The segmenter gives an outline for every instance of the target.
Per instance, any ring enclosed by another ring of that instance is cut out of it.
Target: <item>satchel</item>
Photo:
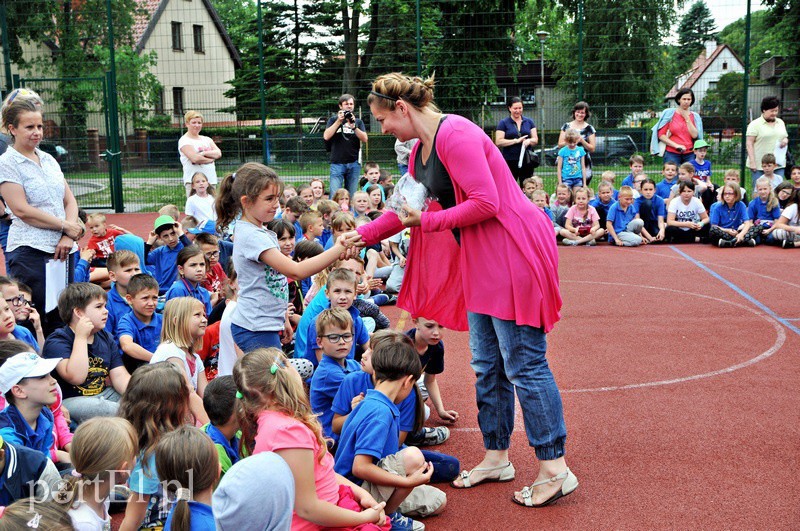
[[[528,166],[532,166],[534,169],[540,166],[539,154],[534,149],[530,147],[526,147],[524,151],[523,161],[524,165]]]

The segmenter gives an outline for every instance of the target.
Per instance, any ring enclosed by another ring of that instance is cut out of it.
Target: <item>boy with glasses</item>
[[[310,401],[313,412],[319,415],[319,419],[325,436],[337,440],[339,435],[333,432],[331,424],[333,417],[332,405],[334,397],[346,375],[352,373],[360,371],[360,364],[353,359],[348,359],[354,341],[354,322],[349,312],[345,309],[336,307],[325,310],[318,315],[316,322],[316,344],[322,351],[322,357],[311,381],[310,396]]]

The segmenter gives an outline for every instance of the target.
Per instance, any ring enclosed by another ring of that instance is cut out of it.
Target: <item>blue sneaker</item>
[[[391,531],[425,531],[425,526],[423,523],[402,515],[399,511],[388,515],[391,523]]]

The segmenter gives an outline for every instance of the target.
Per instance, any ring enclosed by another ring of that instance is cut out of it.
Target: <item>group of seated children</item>
[[[446,505],[445,493],[429,484],[454,480],[461,469],[457,458],[422,448],[443,443],[451,434],[446,426],[425,427],[431,406],[444,423],[457,421],[458,413],[446,407],[436,377],[444,371],[444,348],[438,323],[418,317],[409,333],[393,332],[379,307],[393,298],[380,291],[382,278],[399,290],[408,244],[408,231],[332,265],[312,278],[289,279],[289,302],[282,348],[258,348],[245,354],[233,338],[231,315],[236,307],[239,287],[229,242],[217,236],[216,225],[207,208],[213,193],[204,176],[193,179],[193,214],[179,222],[177,208],[170,205],[161,210],[146,241],[106,222],[102,215],[89,216],[93,247],[83,254],[78,281],[66,286],[58,300],[59,316],[66,324],[45,338],[27,287],[0,276],[0,387],[5,403],[0,416],[0,468],[5,478],[0,507],[8,506],[8,523],[20,515],[19,501],[51,484],[54,501],[35,501],[36,518],[68,522],[80,529],[108,529],[112,499],[124,503],[123,529],[158,526],[185,528],[215,524],[221,529],[247,528],[261,521],[291,523],[292,528],[424,529],[424,525],[410,518],[439,514]],[[281,217],[267,224],[277,237],[280,253],[295,262],[308,260],[330,248],[341,235],[380,216],[390,185],[374,163],[365,165],[364,203],[357,193],[352,204],[339,192],[337,201],[326,200],[321,182],[297,189],[297,196],[281,197]],[[256,508],[273,510],[246,518]],[[59,484],[59,472],[70,479]]]
[[[672,162],[664,162],[661,181],[657,183],[643,174],[644,159],[636,154],[629,159],[631,172],[623,181],[619,190],[614,189],[615,173],[604,171],[595,198],[593,190],[586,185],[586,175],[579,149],[569,143],[559,153],[558,184],[554,194],[548,198],[541,178],[535,176],[523,182],[524,193],[551,218],[557,239],[567,246],[590,245],[606,240],[612,245],[631,247],[658,242],[679,243],[703,242],[722,247],[753,246],[763,243],[790,248],[800,241],[800,218],[797,213],[800,200],[800,166],[791,168],[790,179],[785,181],[775,174],[775,157],[771,154],[764,155],[762,162],[763,175],[754,182],[755,198],[746,203],[746,190],[740,184],[739,171],[731,169],[725,171],[723,185],[718,187],[711,181],[711,162],[706,158],[709,145],[701,139],[694,144],[695,160],[679,165]],[[579,170],[578,174],[568,172],[568,167]]]

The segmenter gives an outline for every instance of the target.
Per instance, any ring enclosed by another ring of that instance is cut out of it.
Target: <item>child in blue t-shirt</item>
[[[109,254],[106,260],[109,278],[112,282],[111,287],[107,294],[107,301],[108,317],[105,330],[116,338],[118,324],[125,315],[130,313],[131,309],[126,297],[129,282],[133,276],[141,273],[141,266],[138,256],[130,250],[119,250]]]
[[[606,226],[609,237],[609,242],[613,241],[616,246],[636,246],[640,245],[644,242],[641,233],[644,224],[640,218],[636,207],[633,203],[633,189],[628,186],[622,186],[619,191],[619,199],[609,208]]]
[[[586,174],[585,159],[586,153],[583,147],[578,145],[580,138],[580,133],[573,129],[568,129],[565,134],[566,145],[558,151],[557,160],[557,173],[559,180],[559,184],[563,183],[571,188],[582,187],[586,187]]]
[[[348,417],[343,426],[336,458],[335,471],[360,485],[379,502],[387,502],[385,510],[388,515],[397,511],[406,516],[429,516],[440,513],[446,505],[446,494],[428,484],[434,471],[433,466],[426,462],[421,451],[415,447],[408,447],[399,451],[399,415],[398,404],[402,403],[414,389],[416,381],[423,372],[419,357],[413,346],[403,342],[395,342],[380,345],[373,351],[371,359],[375,377],[375,388],[367,391],[364,398]]]
[[[167,301],[180,297],[192,297],[203,303],[206,311],[206,317],[210,314],[219,297],[219,293],[210,294],[202,285],[206,277],[206,259],[202,250],[195,245],[190,245],[181,250],[178,254],[176,260],[178,272],[178,277],[167,292],[165,297]]]
[[[316,344],[322,352],[322,357],[311,381],[310,392],[310,401],[313,412],[318,415],[325,436],[337,440],[338,434],[332,431],[331,422],[334,414],[331,407],[336,393],[346,375],[360,371],[359,363],[352,359],[348,359],[354,339],[353,327],[353,320],[347,310],[340,308],[331,308],[320,313],[316,321]]]
[[[712,175],[711,162],[706,158],[709,145],[705,140],[699,139],[694,144],[694,149],[695,159],[690,161],[695,169],[695,176],[696,182],[699,181],[706,185],[710,184]]]
[[[741,194],[740,187],[730,184],[725,184],[721,191],[722,199],[712,205],[710,215],[710,225],[709,238],[712,245],[717,245],[722,248],[742,245],[747,246],[756,246],[755,238],[760,229],[752,224],[746,205],[741,200]]]
[[[348,311],[353,321],[353,341],[350,347],[349,359],[355,359],[356,344],[366,349],[369,339],[369,335],[357,309],[353,305],[357,288],[357,281],[354,273],[346,269],[340,268],[332,271],[328,276],[325,294],[326,300],[321,300],[318,294],[305,310],[296,331],[295,346],[295,357],[301,357],[309,361],[316,367],[322,357],[322,351],[317,343],[317,335],[315,322],[318,315],[325,309],[338,307]]]
[[[748,206],[748,214],[754,225],[759,228],[756,238],[757,243],[775,243],[773,233],[775,222],[781,217],[781,210],[778,199],[775,194],[769,178],[762,176],[756,180],[755,185],[756,193],[757,197],[750,202]]]
[[[644,172],[644,160],[642,156],[634,154],[630,157],[629,162],[630,173],[622,180],[621,186],[628,186],[633,187],[634,185],[635,177],[640,174]]]

